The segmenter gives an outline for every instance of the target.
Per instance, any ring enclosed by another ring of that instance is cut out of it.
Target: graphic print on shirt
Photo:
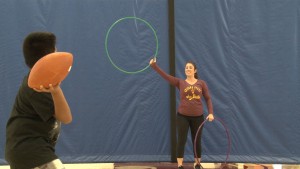
[[[56,121],[53,123],[52,130],[48,133],[49,137],[49,142],[53,145],[55,145],[58,139],[60,133],[61,127],[61,122],[57,121]]]
[[[200,94],[202,92],[202,90],[196,86],[189,86],[185,88],[184,91],[186,93],[187,93],[186,97],[188,100],[199,99],[199,101],[201,97]],[[198,94],[196,94],[195,91],[197,91],[200,93]]]

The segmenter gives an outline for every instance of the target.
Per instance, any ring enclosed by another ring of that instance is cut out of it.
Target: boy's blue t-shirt
[[[5,157],[10,165],[11,169],[30,169],[44,164],[58,158],[55,154],[55,145],[59,135],[60,129],[60,122],[57,121],[54,116],[54,106],[52,97],[50,93],[37,92],[28,87],[28,76],[25,76],[17,94],[13,108],[6,126],[6,138]]]

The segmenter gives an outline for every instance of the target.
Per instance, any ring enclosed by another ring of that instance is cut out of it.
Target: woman
[[[150,62],[151,67],[157,72],[166,80],[172,85],[177,87],[180,92],[180,103],[177,112],[177,157],[178,169],[183,169],[183,163],[184,149],[187,138],[187,134],[190,127],[193,143],[194,146],[194,142],[198,128],[203,123],[204,119],[203,111],[203,107],[201,99],[203,95],[204,96],[207,106],[209,114],[207,118],[210,122],[214,120],[212,102],[210,97],[208,88],[206,84],[203,80],[198,79],[197,71],[197,67],[193,62],[189,61],[186,64],[185,69],[186,79],[180,79],[167,74],[157,66],[156,62],[156,58],[152,58]],[[194,168],[199,169],[203,167],[200,165],[201,157],[201,130],[198,135],[197,150],[196,149],[198,160],[194,154],[195,159]]]

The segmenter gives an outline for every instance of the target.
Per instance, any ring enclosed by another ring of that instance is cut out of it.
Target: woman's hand
[[[207,117],[207,118],[210,122],[214,120],[214,115],[213,114],[209,114]]]
[[[154,63],[156,63],[156,57],[155,57],[151,59],[149,64],[152,65]]]

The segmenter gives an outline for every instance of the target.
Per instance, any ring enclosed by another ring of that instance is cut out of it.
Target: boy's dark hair
[[[32,32],[26,37],[23,43],[23,52],[25,60],[26,65],[30,68],[34,67],[33,66],[39,59],[48,54],[51,53],[55,52],[56,38],[56,37],[53,33],[49,32]]]

